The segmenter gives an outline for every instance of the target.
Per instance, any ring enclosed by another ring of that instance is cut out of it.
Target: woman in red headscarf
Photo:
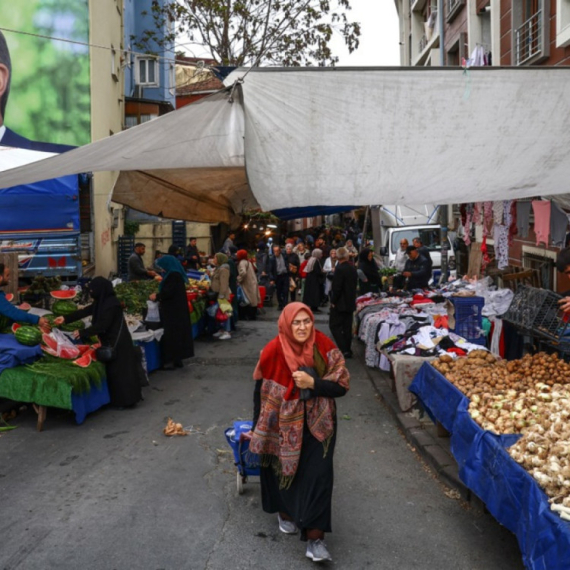
[[[313,312],[303,303],[295,302],[287,305],[281,314],[278,323],[278,336],[268,343],[262,352],[254,373],[256,384],[254,395],[254,425],[249,451],[260,456],[262,503],[264,511],[278,514],[279,529],[292,535],[301,529],[301,539],[308,542],[306,556],[317,562],[331,559],[324,542],[324,534],[331,531],[331,506],[333,483],[333,459],[337,427],[335,398],[344,396],[349,388],[349,375],[342,353],[326,335],[315,329]]]

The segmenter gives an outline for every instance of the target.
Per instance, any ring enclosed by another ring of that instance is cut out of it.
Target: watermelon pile
[[[52,307],[52,312],[57,316],[66,316],[71,314],[78,309],[77,305],[72,301],[68,300],[57,300]]]
[[[31,326],[21,326],[16,329],[14,334],[17,341],[21,344],[28,346],[34,346],[38,344],[42,341],[42,333],[37,327]]]

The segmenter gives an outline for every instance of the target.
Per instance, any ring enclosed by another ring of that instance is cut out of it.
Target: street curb
[[[360,343],[355,353],[359,358],[379,398],[395,421],[407,441],[418,454],[432,469],[440,481],[451,488],[457,491],[462,499],[468,502],[471,507],[482,512],[486,511],[484,503],[467,487],[463,484],[459,478],[457,463],[450,450],[450,437],[436,437],[417,419],[401,411],[396,394],[392,391],[388,374],[378,369],[372,369],[365,365],[363,354],[363,348]]]

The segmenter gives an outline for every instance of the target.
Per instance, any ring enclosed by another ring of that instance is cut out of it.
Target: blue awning
[[[284,221],[303,218],[309,218],[317,216],[324,216],[347,212],[359,208],[359,206],[313,206],[311,207],[287,208],[283,209],[273,210],[272,213]]]

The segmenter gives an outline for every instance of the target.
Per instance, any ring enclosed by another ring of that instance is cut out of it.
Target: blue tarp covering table
[[[506,449],[518,439],[517,435],[498,436],[482,429],[471,418],[468,412],[469,400],[441,374],[426,362],[418,373],[409,389],[417,396],[432,419],[437,419],[451,434],[451,450],[458,464],[460,479],[484,501],[488,509],[497,520],[516,535],[526,567],[532,570],[568,570],[570,566],[570,523],[565,522],[550,510],[546,495],[531,476],[511,458]]]

